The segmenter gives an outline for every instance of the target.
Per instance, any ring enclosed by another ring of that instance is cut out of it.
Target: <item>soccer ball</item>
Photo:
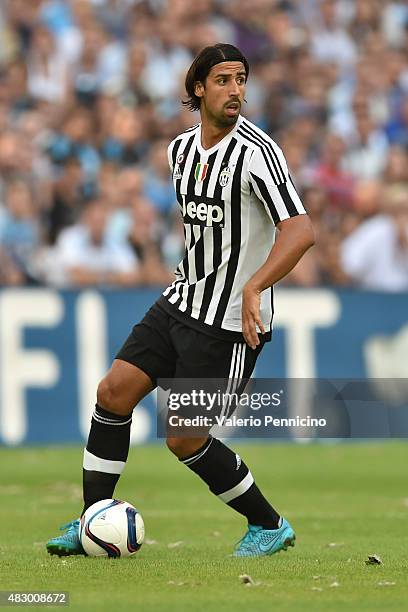
[[[91,556],[126,557],[135,554],[141,546],[144,540],[144,522],[139,512],[129,503],[125,501],[110,499],[106,499],[97,502],[87,509],[81,519],[79,533],[81,543],[87,555]]]

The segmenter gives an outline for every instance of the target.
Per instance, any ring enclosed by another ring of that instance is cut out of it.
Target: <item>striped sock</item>
[[[122,416],[112,413],[96,405],[92,418],[90,431],[83,458],[83,488],[84,506],[82,514],[94,503],[100,500],[112,498],[116,484],[125,466],[128,454],[130,441],[130,430],[132,418],[132,413]]]
[[[280,516],[264,497],[256,485],[250,471],[240,457],[220,441],[210,436],[202,447],[192,455],[180,460],[207,483],[211,492],[218,496],[222,501],[247,518],[249,524],[261,526],[265,529],[277,529]]]

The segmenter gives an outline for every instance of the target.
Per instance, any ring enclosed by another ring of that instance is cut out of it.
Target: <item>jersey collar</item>
[[[243,120],[243,118],[240,114],[233,129],[222,139],[212,147],[208,149],[203,149],[201,142],[201,130],[202,124],[200,123],[198,129],[196,133],[196,145],[197,149],[201,156],[208,156],[219,149],[228,144],[234,135]]]

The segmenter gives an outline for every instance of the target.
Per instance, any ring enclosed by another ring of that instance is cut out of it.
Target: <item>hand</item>
[[[256,326],[257,324],[263,335],[265,331],[260,315],[261,292],[248,283],[243,289],[242,300],[242,330],[246,343],[254,350],[260,343]]]

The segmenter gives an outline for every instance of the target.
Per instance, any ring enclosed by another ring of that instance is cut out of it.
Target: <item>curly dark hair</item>
[[[187,100],[182,100],[182,104],[192,111],[200,110],[200,98],[195,95],[195,84],[198,82],[204,83],[212,67],[219,63],[226,61],[239,61],[243,63],[245,68],[247,81],[249,70],[249,65],[247,60],[240,50],[231,44],[223,43],[218,43],[215,45],[205,47],[196,57],[188,70],[185,81],[185,88],[188,95]]]

